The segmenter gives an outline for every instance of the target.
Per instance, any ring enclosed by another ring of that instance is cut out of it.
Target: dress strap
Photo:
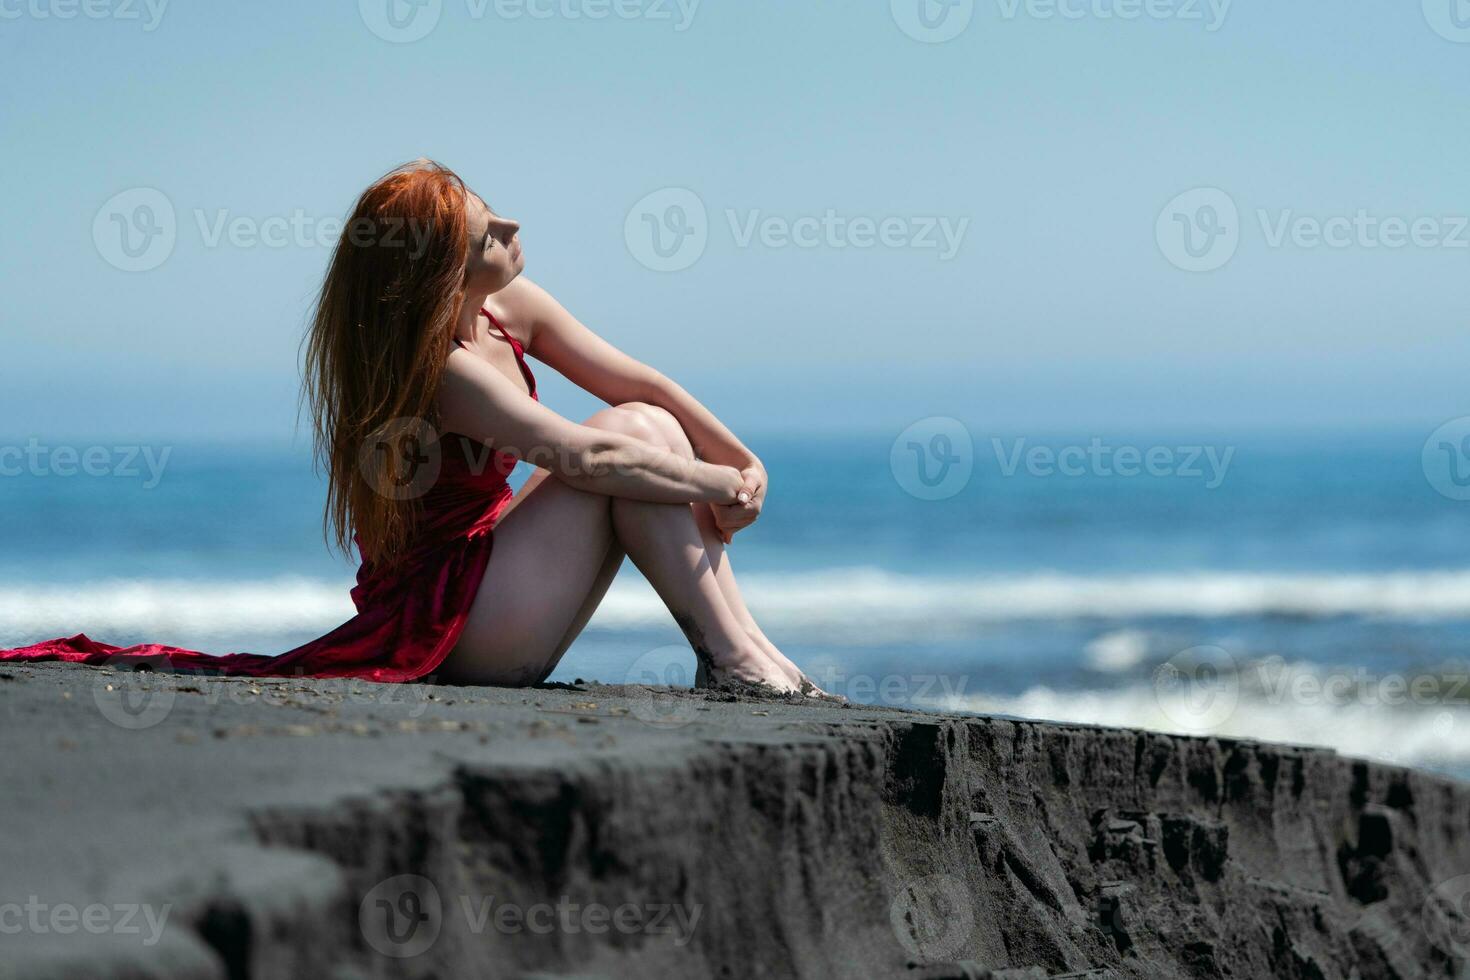
[[[486,308],[482,307],[481,311],[518,353],[524,349],[521,343],[508,333],[508,332],[493,314]]]
[[[513,337],[487,308],[482,307],[481,311],[494,326],[500,331],[502,335],[511,346],[521,372],[528,385],[530,397],[539,400],[535,376],[526,361],[524,348],[520,341]]]

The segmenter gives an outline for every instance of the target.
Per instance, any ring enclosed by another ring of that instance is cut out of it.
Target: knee
[[[585,424],[593,427],[616,432],[656,445],[668,448],[668,443],[652,415],[640,409],[647,408],[652,410],[653,406],[646,406],[641,403],[624,403],[600,411],[588,419]]]
[[[677,426],[678,422],[671,413],[661,407],[647,403],[634,401],[622,403],[617,406],[619,409],[633,412],[660,426],[671,425]]]
[[[669,412],[661,407],[641,402],[627,402],[617,407],[636,414],[652,425],[659,435],[658,442],[670,449],[686,455],[693,455],[692,445],[678,420]]]

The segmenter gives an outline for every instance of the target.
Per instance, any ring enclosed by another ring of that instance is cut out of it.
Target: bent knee
[[[677,418],[664,408],[643,402],[628,402],[617,406],[635,413],[650,422],[659,434],[659,443],[681,454],[692,456],[693,452],[691,442]]]
[[[660,426],[672,425],[677,427],[679,424],[676,418],[664,408],[645,402],[634,401],[622,403],[616,406],[620,409],[637,413]]]
[[[617,432],[668,449],[668,442],[660,428],[651,415],[640,408],[653,408],[642,403],[624,403],[613,407],[601,410],[586,420],[585,424],[591,427]]]

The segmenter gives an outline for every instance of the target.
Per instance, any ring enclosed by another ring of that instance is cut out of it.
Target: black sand
[[[152,701],[124,691],[131,677],[66,666],[0,667],[0,976],[7,977],[1038,977],[1453,977],[1470,968],[1470,787],[1424,774],[1344,759],[1328,751],[1007,720],[763,701],[596,686],[525,691],[311,681],[154,678]]]

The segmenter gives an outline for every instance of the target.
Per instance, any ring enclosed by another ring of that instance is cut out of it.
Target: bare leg
[[[764,634],[746,605],[736,580],[725,545],[717,530],[713,515],[707,505],[697,504],[691,506],[719,586],[728,606],[748,635],[800,690],[809,685],[812,693],[825,694]],[[623,407],[644,413],[660,432],[665,443],[674,451],[689,458],[694,458],[692,445],[678,421],[667,410],[641,403],[631,403]]]
[[[605,597],[621,567],[626,554],[620,544],[615,539],[609,547],[603,564],[593,582],[588,594],[549,659],[549,663],[538,682],[544,682],[586,626]],[[548,471],[538,470],[523,485],[505,516],[551,475]]]
[[[653,504],[581,492],[553,477],[545,477],[508,512],[496,529],[494,553],[459,644],[442,667],[442,677],[452,682],[520,685],[532,683],[547,675],[590,615],[611,577],[608,571],[617,549],[627,552],[663,599],[714,679],[764,684],[785,692],[795,688],[751,639],[727,605],[717,583],[689,505]],[[654,441],[658,434],[638,412],[609,408],[587,422]]]

